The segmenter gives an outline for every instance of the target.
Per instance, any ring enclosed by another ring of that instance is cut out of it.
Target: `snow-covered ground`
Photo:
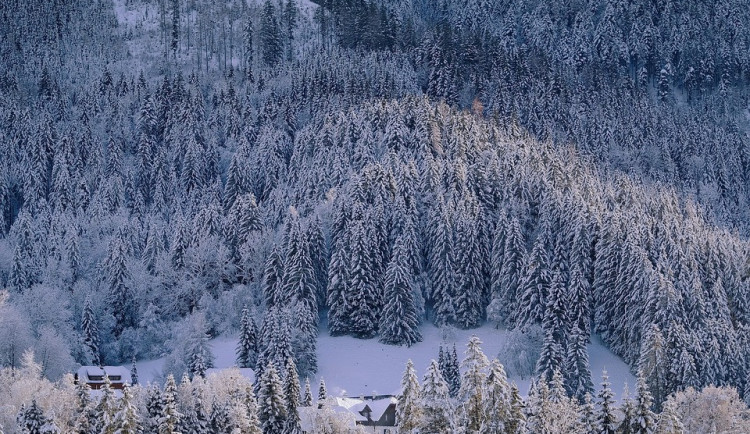
[[[403,371],[407,360],[412,359],[421,379],[431,359],[437,359],[439,346],[456,344],[459,360],[463,358],[463,350],[470,337],[476,334],[483,342],[482,349],[489,358],[496,357],[507,335],[507,331],[495,329],[491,324],[472,330],[461,330],[451,329],[447,336],[444,330],[430,325],[423,325],[421,329],[424,340],[411,347],[396,347],[379,343],[377,339],[363,340],[350,337],[330,337],[324,329],[319,335],[317,348],[319,371],[317,377],[310,379],[315,393],[320,376],[324,378],[330,395],[356,397],[361,395],[390,394],[398,391]],[[635,380],[627,365],[596,340],[589,347],[592,381],[598,387],[602,370],[607,369],[617,400],[621,397],[625,382],[634,388]],[[237,339],[233,337],[220,337],[211,341],[216,368],[228,368],[235,365]],[[164,359],[137,362],[140,381],[144,384],[155,379],[161,380]],[[529,386],[529,379],[511,378],[525,396]]]

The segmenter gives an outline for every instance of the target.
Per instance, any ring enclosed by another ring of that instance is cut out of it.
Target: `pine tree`
[[[99,348],[99,332],[94,313],[90,294],[85,299],[81,326],[84,337],[84,343],[91,357],[91,363],[96,366],[102,366]]]
[[[17,424],[19,429],[26,434],[59,434],[60,430],[51,419],[46,416],[41,408],[37,404],[36,400],[32,400],[32,401],[28,408],[22,405],[17,416]]]
[[[321,408],[324,404],[327,399],[327,389],[323,377],[321,377],[319,385],[317,402],[318,404],[318,408]]]
[[[642,371],[639,371],[637,380],[636,399],[633,424],[632,425],[633,432],[637,434],[650,434],[654,432],[656,427],[656,417],[652,410],[653,400],[651,393],[648,389],[645,377]]]
[[[458,396],[461,385],[462,384],[458,358],[455,343],[449,355],[446,355],[447,361],[447,373],[445,377],[449,389],[449,393],[452,398],[454,398]]]
[[[328,269],[328,283],[326,300],[329,307],[328,316],[328,326],[331,336],[337,336],[345,334],[350,330],[351,306],[349,300],[350,293],[349,286],[349,280],[350,276],[349,263],[350,256],[347,249],[342,246],[336,248],[332,255],[330,265]],[[337,244],[344,244],[345,240],[341,239]]]
[[[264,370],[263,375],[260,380],[260,387],[258,395],[259,407],[259,412],[258,416],[264,433],[269,434],[282,433],[287,417],[283,386],[276,369],[270,362]]]
[[[458,396],[460,404],[458,409],[459,413],[459,420],[462,427],[466,430],[472,432],[478,431],[484,424],[484,414],[483,407],[485,384],[487,380],[487,375],[485,371],[489,364],[489,362],[480,347],[482,342],[477,336],[472,336],[468,343],[464,358],[461,364],[463,371],[460,388]]]
[[[309,253],[312,263],[317,289],[316,297],[320,304],[324,304],[326,297],[326,291],[328,284],[328,250],[320,219],[317,215],[307,226],[306,237],[308,244]]]
[[[300,418],[298,412],[300,393],[300,385],[296,367],[292,358],[288,358],[286,364],[286,374],[285,378],[284,391],[286,399],[286,412],[287,416],[284,427],[284,434],[301,434]]]
[[[544,318],[544,313],[551,282],[550,263],[547,240],[548,230],[545,225],[541,230],[527,259],[526,268],[526,273],[520,281],[521,290],[517,316],[513,324],[519,327],[541,323]]]
[[[526,432],[526,425],[525,404],[520,395],[518,388],[515,383],[511,385],[511,394],[510,403],[511,413],[506,425],[506,432],[509,434],[520,434]]]
[[[436,325],[441,325],[453,323],[455,316],[453,305],[453,300],[455,293],[455,280],[453,242],[453,230],[447,213],[443,211],[436,211],[435,218],[431,224],[432,231],[431,238],[432,248],[430,252],[430,277],[432,286],[431,299],[435,313],[434,321]]]
[[[96,415],[96,430],[102,434],[113,434],[115,429],[114,421],[117,408],[117,401],[109,379],[109,375],[104,375],[104,384],[100,390],[102,390],[100,399],[95,409]]]
[[[617,431],[617,417],[615,413],[616,407],[613,397],[613,393],[611,389],[609,380],[606,370],[602,374],[602,379],[601,388],[598,393],[597,412],[597,416],[598,432],[602,434],[615,434]]]
[[[161,392],[157,385],[153,385],[147,389],[146,406],[147,416],[143,424],[144,432],[153,433],[158,433],[160,424],[164,414]]]
[[[113,434],[138,434],[142,432],[142,430],[136,408],[130,388],[126,386],[123,390],[119,405],[119,409],[115,415],[113,423],[114,429]]]
[[[366,231],[362,222],[354,222],[351,234],[351,257],[350,286],[347,291],[351,296],[351,332],[355,337],[365,339],[376,336],[378,323],[376,293],[376,278],[372,267],[373,261],[371,257],[374,250],[373,241]]]
[[[579,328],[575,327],[571,332],[568,338],[568,344],[565,363],[566,383],[568,392],[582,403],[586,394],[593,393],[593,385],[590,372],[587,345],[589,339],[583,333]]]
[[[634,427],[636,423],[636,407],[630,395],[629,390],[626,383],[623,393],[622,403],[621,406],[622,418],[619,422],[617,433],[622,434],[634,434]]]
[[[262,432],[258,413],[259,413],[257,401],[253,392],[252,387],[247,387],[244,396],[244,406],[247,413],[248,429],[245,434],[261,434]]]
[[[484,291],[484,284],[483,271],[481,266],[482,260],[482,252],[478,243],[477,222],[471,217],[464,215],[459,221],[456,237],[457,251],[455,255],[456,263],[457,283],[456,294],[453,302],[456,325],[465,329],[478,327],[483,319],[483,309],[482,302]]]
[[[675,401],[669,398],[665,403],[661,412],[658,417],[657,426],[654,432],[657,434],[680,434],[684,432],[684,428],[678,415]]]
[[[249,311],[246,306],[242,311],[240,329],[240,335],[237,350],[236,349],[237,357],[236,363],[241,368],[254,368],[257,361],[258,344],[257,329],[254,320],[250,316]]]
[[[599,424],[596,418],[596,409],[590,393],[587,393],[583,398],[583,403],[581,406],[581,424],[585,432],[589,432],[593,433],[598,431]]]
[[[282,260],[277,248],[274,247],[271,252],[266,261],[264,269],[262,287],[262,291],[267,310],[275,307],[279,303],[281,295],[281,288],[283,277],[283,271],[284,269]]]
[[[480,431],[482,433],[503,433],[508,431],[506,425],[511,418],[512,413],[511,402],[511,391],[503,365],[497,359],[493,359],[490,365],[485,386],[485,391],[483,401],[483,422]]]
[[[210,421],[209,428],[209,432],[223,434],[231,434],[231,422],[229,414],[229,410],[226,403],[220,403],[214,400],[212,404],[211,413],[209,417]]]
[[[158,434],[178,434],[177,428],[183,415],[178,412],[177,403],[177,388],[174,377],[171,373],[167,378],[161,398],[162,398],[162,414],[158,426]]]
[[[197,312],[193,314],[190,323],[190,329],[186,347],[187,368],[190,374],[194,379],[197,376],[204,377],[207,369],[213,367],[213,358],[209,342],[210,336],[207,330],[208,326],[206,323],[205,318],[202,312]]]
[[[266,0],[263,5],[260,24],[259,35],[262,51],[262,57],[265,64],[271,67],[275,66],[281,58],[282,52],[282,47],[281,34],[276,15],[276,11],[270,0]]]
[[[192,395],[193,407],[186,417],[188,417],[187,426],[196,434],[209,434],[209,430],[210,418],[206,411],[206,410],[203,400],[203,394],[200,387],[192,387],[191,394]]]
[[[415,369],[412,361],[408,359],[401,383],[401,392],[398,398],[398,403],[396,409],[396,424],[400,433],[411,433],[418,429],[421,417],[420,400],[420,387]]]
[[[74,423],[74,431],[78,434],[88,434],[94,431],[96,423],[96,416],[90,394],[91,389],[85,381],[79,380],[76,384],[76,395],[77,399],[76,416]]]
[[[313,402],[313,398],[312,396],[310,383],[309,378],[309,377],[305,379],[304,396],[301,405],[301,406],[306,407],[311,407]]]
[[[447,386],[440,372],[439,366],[435,360],[432,360],[423,380],[421,396],[422,416],[419,428],[419,432],[426,432],[440,434],[446,434],[454,432],[453,418],[453,411]]]
[[[422,340],[414,299],[413,276],[408,274],[407,255],[404,236],[398,236],[391,260],[388,265],[385,280],[385,305],[380,320],[380,342],[388,344],[410,346]]]
[[[103,265],[104,279],[108,292],[107,298],[109,308],[115,319],[115,323],[113,333],[117,338],[127,327],[136,327],[136,301],[128,284],[129,272],[127,265],[128,250],[126,235],[122,229],[109,245],[109,253]]]
[[[135,386],[139,384],[138,372],[137,371],[136,358],[134,355],[132,358],[130,373],[131,377],[131,383],[130,381],[131,386]]]

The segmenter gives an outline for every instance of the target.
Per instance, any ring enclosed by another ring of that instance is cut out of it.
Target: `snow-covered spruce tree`
[[[435,360],[432,360],[428,368],[422,383],[421,400],[422,417],[419,426],[419,432],[426,432],[440,434],[454,433],[454,419],[453,410],[447,386],[440,372],[439,366]]]
[[[555,371],[563,368],[567,318],[565,308],[565,300],[563,294],[563,287],[562,276],[559,270],[553,272],[553,277],[550,283],[546,306],[542,327],[545,333],[542,347],[542,351],[536,367],[536,373],[543,381],[548,382],[552,380],[552,376]]]
[[[457,224],[456,239],[455,265],[457,280],[456,292],[453,302],[456,326],[465,329],[478,327],[483,319],[483,308],[484,280],[482,266],[482,254],[481,247],[478,242],[478,231],[476,219],[470,215],[468,210],[460,214]]]
[[[602,374],[601,388],[598,393],[597,412],[597,422],[598,426],[597,431],[602,434],[615,434],[617,431],[618,424],[616,412],[616,405],[613,397],[614,397],[606,370]]]
[[[113,434],[115,429],[114,421],[118,403],[114,392],[111,387],[110,379],[106,374],[104,377],[104,383],[101,389],[101,396],[95,408],[96,420],[96,431],[103,434]]]
[[[519,283],[519,289],[518,310],[514,320],[514,326],[519,327],[541,323],[543,321],[549,288],[552,278],[550,264],[548,239],[550,235],[548,224],[543,224],[539,231],[531,252],[527,258],[525,266],[526,271]]]
[[[262,290],[264,300],[267,309],[270,309],[276,306],[279,300],[284,268],[282,259],[277,247],[275,245],[274,247],[266,260],[263,273]]]
[[[304,407],[311,407],[313,402],[313,400],[309,378],[310,377],[306,377],[305,382],[303,398],[300,405]]]
[[[136,405],[133,401],[134,398],[129,387],[126,386],[123,390],[121,398],[119,402],[119,407],[114,417],[113,425],[114,429],[113,434],[138,434],[142,432],[142,428],[140,422]]]
[[[194,382],[191,389],[192,401],[192,409],[185,415],[185,425],[189,427],[190,431],[196,434],[208,434],[209,432],[210,416],[207,411],[204,401],[204,395],[202,387],[196,387]]]
[[[586,393],[582,399],[581,410],[581,423],[584,432],[590,433],[598,431],[598,423],[595,405],[593,401],[592,397],[590,393]]]
[[[453,226],[447,212],[439,209],[434,211],[430,225],[431,231],[430,235],[432,247],[430,251],[430,278],[432,286],[429,298],[432,303],[434,311],[434,321],[437,326],[454,323],[455,315],[453,307],[453,298],[455,294],[455,282],[456,282],[453,247],[454,243],[453,236]]]
[[[327,303],[329,307],[328,314],[328,325],[330,336],[339,336],[347,333],[351,326],[350,321],[351,306],[349,302],[350,293],[349,288],[350,268],[349,270],[348,237],[345,241],[342,236],[337,242],[336,247],[333,252],[328,270],[328,284],[326,298]],[[342,235],[347,236],[346,231]]]
[[[155,433],[159,433],[159,426],[164,414],[163,401],[162,403],[161,391],[157,385],[152,385],[147,389],[146,402],[146,416],[143,424],[144,432]]]
[[[667,364],[667,349],[665,340],[662,332],[657,324],[652,324],[646,327],[642,341],[638,363],[638,369],[642,372],[647,384],[649,391],[652,391],[657,411],[660,407],[661,403],[665,400],[668,393],[667,386],[669,371],[669,367]]]
[[[472,336],[469,341],[465,352],[465,356],[461,363],[463,371],[458,397],[459,404],[458,409],[458,419],[463,430],[476,432],[484,425],[484,411],[483,406],[485,387],[487,376],[486,370],[489,365],[489,361],[480,348],[482,341],[476,336]]]
[[[207,330],[207,326],[204,314],[201,312],[195,312],[191,317],[189,324],[190,329],[185,349],[186,364],[191,377],[204,377],[207,369],[213,367],[213,357],[209,343],[210,337]]]
[[[76,414],[74,422],[74,431],[79,434],[86,434],[90,433],[94,430],[96,423],[95,419],[96,415],[90,393],[90,388],[86,382],[82,381],[78,381],[76,385],[76,395],[77,399]]]
[[[259,41],[261,46],[262,60],[268,66],[273,67],[280,61],[283,51],[281,33],[277,18],[276,10],[273,4],[270,0],[266,0],[263,5],[261,16],[259,32]]]
[[[325,304],[326,296],[326,290],[328,283],[328,277],[329,253],[325,238],[323,231],[323,225],[319,216],[316,215],[313,220],[308,223],[305,233],[310,257],[314,273],[317,290],[316,297],[320,305]]]
[[[263,432],[267,434],[278,433],[282,433],[284,428],[287,417],[286,404],[283,385],[275,367],[272,363],[268,363],[260,380],[260,386],[258,395],[259,409],[259,418]]]
[[[167,378],[161,398],[162,398],[162,416],[159,422],[158,429],[158,434],[178,434],[177,428],[183,415],[178,412],[177,403],[177,388],[174,376],[170,374]]]
[[[653,399],[646,382],[645,376],[642,371],[639,371],[637,380],[636,399],[634,411],[634,419],[631,428],[634,434],[650,434],[654,432],[656,428],[656,416],[652,409],[653,403]]]
[[[321,376],[318,391],[318,395],[317,402],[318,408],[321,408],[325,403],[328,397],[327,394],[327,390],[325,382],[323,378]]]
[[[587,346],[589,339],[582,330],[575,326],[571,331],[568,337],[565,365],[566,387],[570,394],[582,402],[585,395],[593,392],[593,385],[590,372]]]
[[[136,359],[135,354],[132,358],[130,371],[131,379],[131,386],[135,386],[139,384],[139,380],[136,362]]]
[[[506,425],[511,418],[511,391],[503,365],[497,359],[493,359],[490,365],[486,381],[483,402],[483,420],[480,432],[488,434],[493,433],[502,433],[507,432]]]
[[[400,235],[396,241],[391,260],[388,265],[385,278],[385,305],[380,320],[380,336],[379,341],[386,344],[410,346],[422,340],[421,336],[414,298],[413,276],[408,273],[408,252],[406,252],[405,238]]]
[[[38,406],[36,400],[32,400],[31,404],[27,407],[22,405],[17,416],[17,425],[20,431],[25,434],[59,434],[60,430],[49,417],[45,415],[41,407]]]
[[[658,415],[656,431],[653,431],[657,434],[680,434],[684,432],[684,426],[680,420],[674,400],[669,399],[663,404],[662,412]]]
[[[250,428],[248,434],[262,434],[260,422],[258,415],[258,403],[251,387],[247,386],[243,398],[244,406],[247,413],[248,423]]]
[[[372,256],[374,247],[374,243],[361,221],[355,221],[351,230],[351,252],[350,285],[347,289],[347,298],[351,304],[350,331],[353,336],[365,339],[374,337],[377,332],[378,322],[376,277],[374,273]]]
[[[212,403],[211,412],[209,418],[210,421],[209,426],[209,432],[214,433],[230,434],[232,428],[231,420],[229,414],[228,404],[225,402],[220,402],[215,399]]]
[[[99,332],[92,304],[91,295],[88,295],[85,300],[81,325],[84,341],[91,363],[96,366],[102,366],[99,345],[100,347]]]
[[[300,405],[300,388],[299,379],[295,363],[292,358],[288,358],[286,362],[286,373],[284,383],[284,391],[286,406],[286,419],[284,425],[284,434],[301,434],[300,418],[297,409]]]
[[[258,343],[257,329],[254,320],[250,315],[248,308],[244,307],[241,314],[240,333],[239,340],[236,352],[237,356],[236,362],[239,368],[254,368],[257,361]]]
[[[293,321],[293,335],[292,346],[295,357],[298,362],[299,370],[305,376],[313,375],[317,370],[317,349],[318,319],[308,303],[298,302],[293,305],[291,312]]]
[[[454,343],[450,353],[446,352],[447,366],[445,379],[449,389],[450,397],[455,398],[458,396],[462,381],[459,367],[459,363],[455,344]]]
[[[295,213],[289,217],[289,233],[287,234],[286,257],[284,264],[284,271],[281,288],[281,302],[286,306],[299,303],[305,304],[317,324],[318,311],[317,294],[317,282],[312,260],[309,243],[302,231],[300,222]]]
[[[420,396],[421,392],[416,372],[412,361],[408,359],[401,383],[401,389],[396,410],[396,424],[400,433],[411,433],[418,429],[421,417]]]
[[[130,275],[127,263],[129,252],[128,242],[125,232],[121,229],[110,243],[108,253],[102,265],[102,274],[107,293],[108,306],[115,319],[113,331],[115,337],[119,337],[126,328],[137,326],[137,304],[128,282]]]
[[[508,419],[505,424],[507,434],[518,434],[526,432],[526,421],[525,404],[518,388],[514,382],[511,386],[510,397],[510,404],[511,412]]]
[[[626,383],[623,391],[622,402],[620,409],[622,413],[622,417],[619,421],[617,432],[623,434],[634,434],[633,428],[636,421],[636,406],[630,394],[627,384]]]

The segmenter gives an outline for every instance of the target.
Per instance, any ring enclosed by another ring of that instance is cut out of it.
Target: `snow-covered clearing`
[[[491,324],[472,330],[460,330],[452,329],[447,333],[442,329],[429,325],[422,325],[421,330],[424,340],[411,347],[396,347],[379,343],[377,339],[363,340],[350,337],[330,337],[324,329],[319,335],[317,348],[319,372],[315,379],[310,379],[315,392],[320,377],[324,377],[329,395],[357,397],[361,395],[392,394],[398,391],[403,371],[407,360],[412,359],[421,379],[431,359],[437,359],[439,346],[456,344],[459,360],[463,358],[463,350],[470,337],[476,334],[483,342],[482,349],[489,358],[496,357],[508,332],[504,330],[497,330]],[[595,339],[589,346],[592,379],[597,388],[602,370],[607,369],[617,400],[621,397],[625,382],[633,388],[636,381],[626,364]],[[219,337],[211,341],[216,368],[228,368],[235,365],[237,339],[233,337]],[[154,380],[161,381],[164,359],[137,362],[140,381],[144,384]],[[511,378],[525,396],[529,386],[529,379]]]

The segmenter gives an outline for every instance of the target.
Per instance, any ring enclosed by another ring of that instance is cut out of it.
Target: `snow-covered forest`
[[[502,359],[491,362],[470,344],[464,364],[407,367],[399,409],[400,432],[653,432],[704,432],[708,402],[724,402],[729,423],[746,424],[750,385],[750,12],[743,0],[665,2],[610,0],[565,1],[297,0],[227,1],[189,0],[0,1],[0,404],[0,432],[300,432],[296,405],[313,405],[299,385],[318,371],[317,335],[328,334],[409,346],[421,341],[424,327],[472,329],[491,323],[538,345],[538,356],[524,367]],[[166,384],[134,387],[123,395],[89,397],[69,376],[80,365],[124,365],[164,357]],[[588,350],[595,335],[636,374],[632,398],[603,396],[599,372],[591,372]],[[231,370],[212,378],[210,338],[238,335],[237,366],[254,370],[254,385]],[[502,366],[528,370],[536,378],[530,391],[512,389]]]

